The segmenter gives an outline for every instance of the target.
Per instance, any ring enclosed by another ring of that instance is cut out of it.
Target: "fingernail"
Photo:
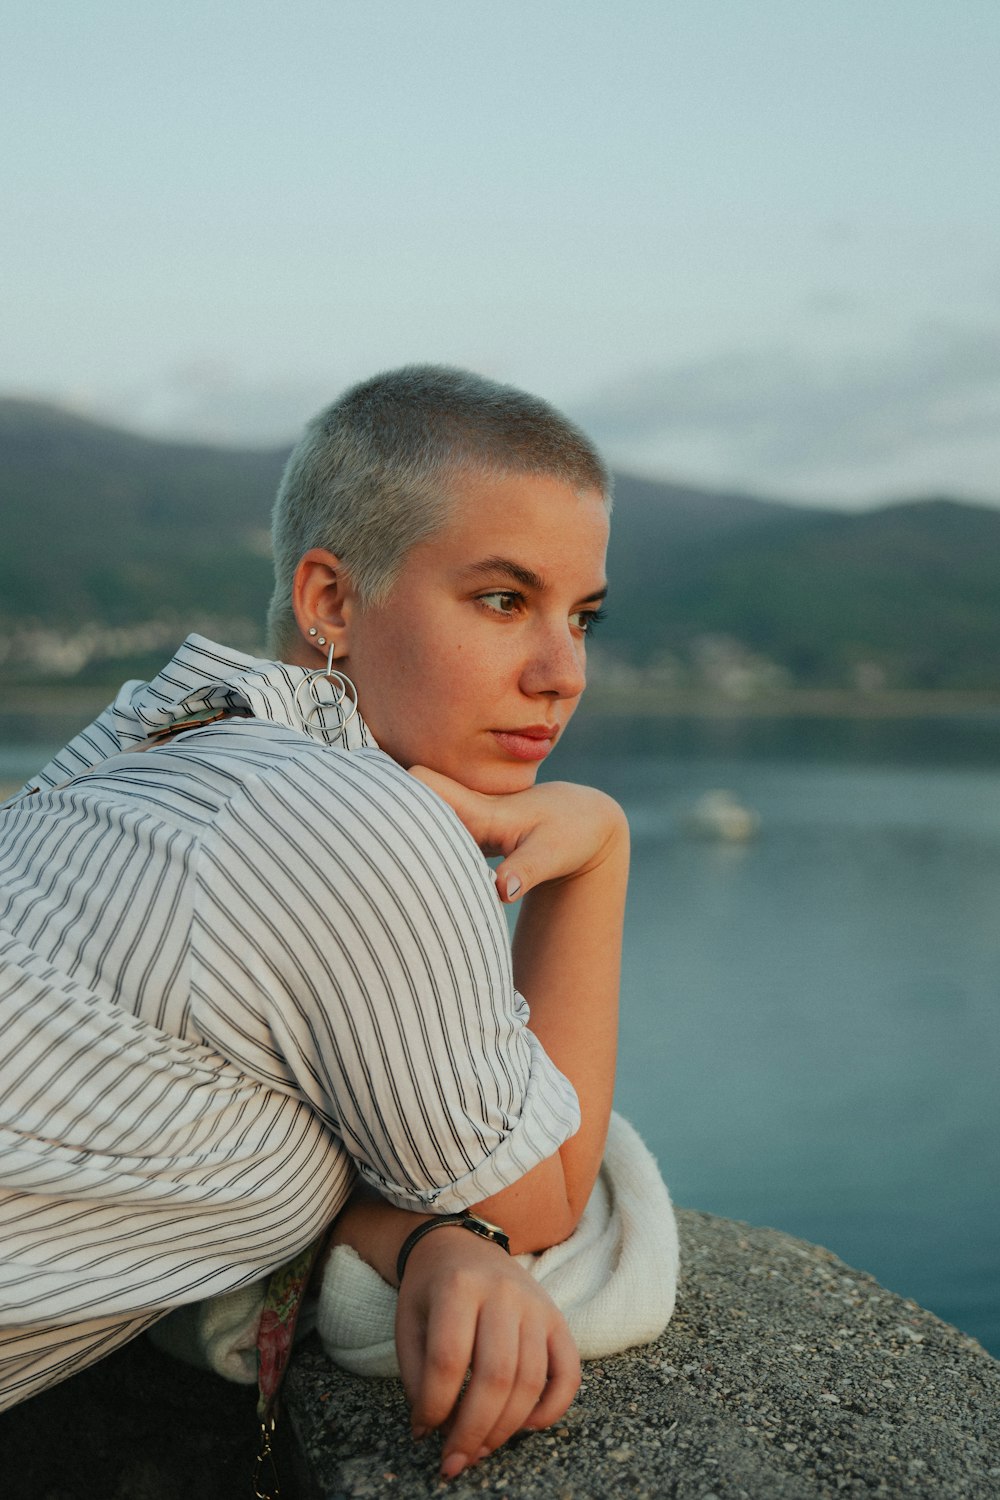
[[[488,1447],[481,1447],[476,1456],[476,1462],[479,1462],[490,1456],[492,1449]]]
[[[443,1478],[448,1479],[456,1477],[468,1466],[469,1460],[465,1454],[458,1452],[450,1453],[443,1461],[440,1472]]]
[[[411,1430],[412,1439],[417,1442],[423,1440],[428,1434],[429,1429],[424,1426],[414,1426]]]
[[[522,882],[516,875],[512,875],[507,882],[507,900],[514,900],[521,890]]]

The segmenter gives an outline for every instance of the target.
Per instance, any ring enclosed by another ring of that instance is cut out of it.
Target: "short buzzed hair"
[[[309,423],[285,467],[273,512],[274,591],[268,615],[269,649],[279,654],[294,640],[296,624],[291,601],[292,582],[299,560],[312,547],[336,553],[348,570],[363,607],[384,602],[410,549],[445,524],[454,495],[454,480],[463,472],[492,477],[512,473],[552,476],[581,492],[598,492],[611,510],[611,477],[593,444],[572,423],[539,398],[456,368],[415,365],[378,375],[353,387]]]

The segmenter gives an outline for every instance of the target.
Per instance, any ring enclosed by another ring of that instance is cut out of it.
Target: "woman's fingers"
[[[453,809],[486,855],[506,855],[495,871],[496,887],[502,902],[513,903],[542,881],[570,872],[573,860],[567,858],[564,846],[567,842],[564,820],[559,817],[557,808],[550,810],[538,788],[499,797],[473,792],[447,777],[423,767],[412,767],[410,774],[441,796]]]
[[[444,1444],[443,1469],[456,1451],[474,1459],[483,1449],[492,1451],[520,1429],[537,1405],[547,1382],[548,1358],[544,1328],[507,1298],[492,1298],[481,1311],[469,1380]]]
[[[581,1382],[581,1367],[578,1349],[564,1321],[560,1319],[556,1327],[550,1332],[548,1342],[548,1381],[540,1400],[523,1425],[530,1430],[542,1429],[553,1424],[563,1416],[575,1397]]]
[[[549,1373],[549,1363],[546,1330],[534,1320],[522,1324],[517,1372],[511,1383],[508,1399],[484,1439],[483,1446],[491,1452],[528,1425],[547,1388]]]
[[[487,1440],[509,1402],[511,1392],[519,1383],[520,1350],[519,1345],[519,1325],[491,1315],[488,1302],[481,1308],[475,1348],[467,1384],[447,1429],[442,1452],[441,1473],[450,1478],[478,1459],[483,1449],[494,1446]]]
[[[473,1353],[478,1309],[474,1302],[467,1304],[458,1287],[451,1297],[443,1292],[431,1297],[429,1304],[400,1295],[397,1312],[396,1333],[397,1353],[405,1389],[411,1408],[411,1425],[416,1432],[441,1428],[455,1408]]]
[[[425,767],[412,767],[411,774],[449,803],[484,854],[504,856],[495,874],[500,899],[510,904],[538,885],[584,873],[600,864],[615,843],[627,837],[627,823],[619,806],[605,794],[594,789],[568,783],[550,782],[507,794],[479,794]]]
[[[558,1420],[566,1411],[578,1389],[580,1377],[578,1354],[567,1332],[550,1340],[542,1323],[530,1316],[519,1327],[491,1305],[482,1312],[469,1382],[448,1425],[442,1456],[442,1474],[449,1478],[489,1454],[518,1432],[543,1428]]]
[[[508,794],[488,794],[474,791],[451,779],[425,767],[410,767],[410,774],[448,803],[486,856],[509,855],[525,840],[533,835],[538,826],[552,820],[554,811],[549,806],[548,789],[532,788]]]
[[[402,1382],[411,1413],[411,1425],[415,1436],[422,1436],[432,1425],[426,1414],[423,1392],[424,1378],[425,1325],[414,1304],[401,1296],[398,1303],[395,1330],[395,1341]]]
[[[411,1254],[397,1309],[396,1341],[401,1372],[410,1405],[414,1433],[443,1428],[442,1475],[452,1477],[523,1428],[543,1427],[563,1414],[580,1384],[577,1352],[561,1314],[522,1266],[464,1232],[448,1228],[426,1238]]]
[[[498,893],[502,901],[509,904],[520,899],[535,886],[544,880],[556,878],[558,868],[558,850],[553,845],[553,841],[547,838],[543,828],[528,833],[513,855],[505,859],[495,869],[495,879]],[[553,872],[548,874],[542,874],[543,870]]]

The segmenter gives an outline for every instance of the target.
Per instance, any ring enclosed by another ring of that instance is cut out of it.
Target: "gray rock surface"
[[[780,1233],[681,1210],[682,1279],[677,1311],[665,1334],[654,1344],[585,1366],[581,1394],[557,1428],[517,1440],[449,1485],[438,1482],[436,1439],[413,1445],[399,1382],[359,1380],[332,1367],[315,1344],[303,1348],[289,1376],[288,1404],[319,1500],[352,1500],[356,1497],[506,1496],[513,1500],[604,1500],[608,1496],[674,1497],[678,1500],[811,1500],[815,1497],[924,1496],[944,1500],[1000,1498],[1000,1366],[976,1342],[821,1249]]]

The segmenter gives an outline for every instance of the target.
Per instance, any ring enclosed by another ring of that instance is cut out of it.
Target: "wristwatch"
[[[399,1252],[396,1265],[397,1283],[401,1282],[407,1260],[412,1250],[421,1238],[436,1229],[450,1225],[460,1226],[486,1240],[496,1244],[509,1254],[509,1238],[502,1228],[468,1212],[464,1211],[435,1217],[418,1226],[404,1241]]]

